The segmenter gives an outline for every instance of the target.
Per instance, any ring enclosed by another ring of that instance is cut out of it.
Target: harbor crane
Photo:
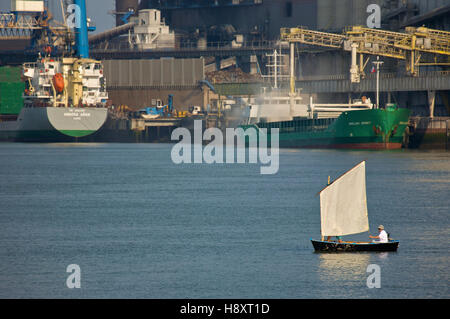
[[[49,0],[37,1],[34,8],[23,8],[16,4],[17,8],[12,7],[11,12],[0,12],[0,40],[30,40],[30,45],[29,49],[32,51],[46,51],[46,53],[62,50],[68,52],[74,49],[75,37],[79,36],[78,32],[74,32],[67,24],[66,18],[69,14],[66,10],[70,4],[84,4],[85,2],[81,2],[77,0],[59,0],[63,18],[63,22],[56,21],[49,9]],[[92,31],[96,28],[92,26],[87,26],[87,31]]]
[[[289,42],[291,49],[291,55],[293,55],[293,48],[295,43],[300,43],[315,46],[339,49],[351,52],[351,63],[350,74],[351,82],[356,83],[360,82],[361,77],[365,77],[364,69],[367,64],[369,59],[364,60],[364,55],[371,55],[382,56],[406,61],[406,69],[407,73],[413,76],[418,76],[419,72],[419,66],[437,66],[439,65],[450,66],[450,32],[431,29],[423,27],[407,27],[404,33],[373,29],[360,26],[354,26],[344,29],[343,34],[337,34],[310,30],[304,27],[286,28],[281,28],[281,41],[285,41]],[[291,66],[291,88],[293,84],[293,71]],[[359,54],[359,63],[356,61]]]

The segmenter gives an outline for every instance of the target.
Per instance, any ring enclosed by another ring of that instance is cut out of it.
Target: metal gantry
[[[53,20],[53,16],[48,9],[48,2],[45,2],[46,6],[44,12],[14,12],[0,13],[0,40],[31,40],[32,46],[38,47],[41,46],[63,46],[67,40],[73,38],[73,36],[69,35],[70,31],[68,27],[63,23]]]
[[[33,30],[37,30],[42,28],[41,23],[39,18],[29,15],[16,15],[12,13],[0,13],[0,39],[15,39],[30,38]]]
[[[374,29],[358,26],[353,26],[345,29],[343,34],[337,34],[310,30],[302,27],[281,29],[281,40],[291,43],[300,43],[322,47],[326,47],[351,51],[352,53],[351,82],[360,82],[361,76],[365,76],[364,69],[367,64],[368,60],[364,61],[364,55],[373,55],[399,59],[407,61],[406,66],[407,72],[414,76],[418,76],[419,66],[424,65],[450,65],[450,32],[422,27],[410,27],[406,28],[405,33]],[[359,65],[356,65],[357,55],[359,53]]]
[[[343,44],[345,39],[344,35],[323,32],[310,30],[301,26],[296,28],[281,28],[281,40],[283,41],[304,43],[307,44],[320,46],[334,48],[341,48]]]

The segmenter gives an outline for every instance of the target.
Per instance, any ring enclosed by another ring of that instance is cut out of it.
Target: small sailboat
[[[369,231],[369,225],[366,194],[365,161],[363,161],[345,173],[333,182],[320,191],[321,223],[321,240],[311,240],[314,247],[315,251],[349,252],[360,251],[396,251],[400,241],[390,239],[386,242],[373,242],[335,241],[329,241],[324,239],[331,236],[342,236],[361,233]]]

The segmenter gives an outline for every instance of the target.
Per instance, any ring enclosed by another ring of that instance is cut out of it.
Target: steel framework
[[[337,34],[310,30],[304,27],[288,28],[282,28],[280,33],[282,41],[286,41],[290,43],[299,43],[316,46],[340,49],[352,52],[352,66],[350,71],[352,82],[359,82],[361,77],[365,76],[364,69],[367,64],[368,60],[364,61],[364,55],[373,55],[399,59],[407,61],[406,66],[407,73],[416,76],[419,74],[419,66],[424,65],[450,65],[450,32],[422,27],[417,28],[413,27],[406,28],[405,33],[374,29],[358,26],[353,26],[345,29],[343,34]],[[356,65],[356,57],[359,53],[359,66]]]

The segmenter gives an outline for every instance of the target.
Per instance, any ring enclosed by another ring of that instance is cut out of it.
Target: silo
[[[333,0],[317,0],[317,28],[320,30],[327,30],[332,29],[335,23],[335,1]]]
[[[123,14],[126,13],[132,9],[136,12],[137,12],[139,4],[139,0],[116,0],[116,4],[115,8],[116,12],[116,26],[119,26],[125,24],[122,20]]]

